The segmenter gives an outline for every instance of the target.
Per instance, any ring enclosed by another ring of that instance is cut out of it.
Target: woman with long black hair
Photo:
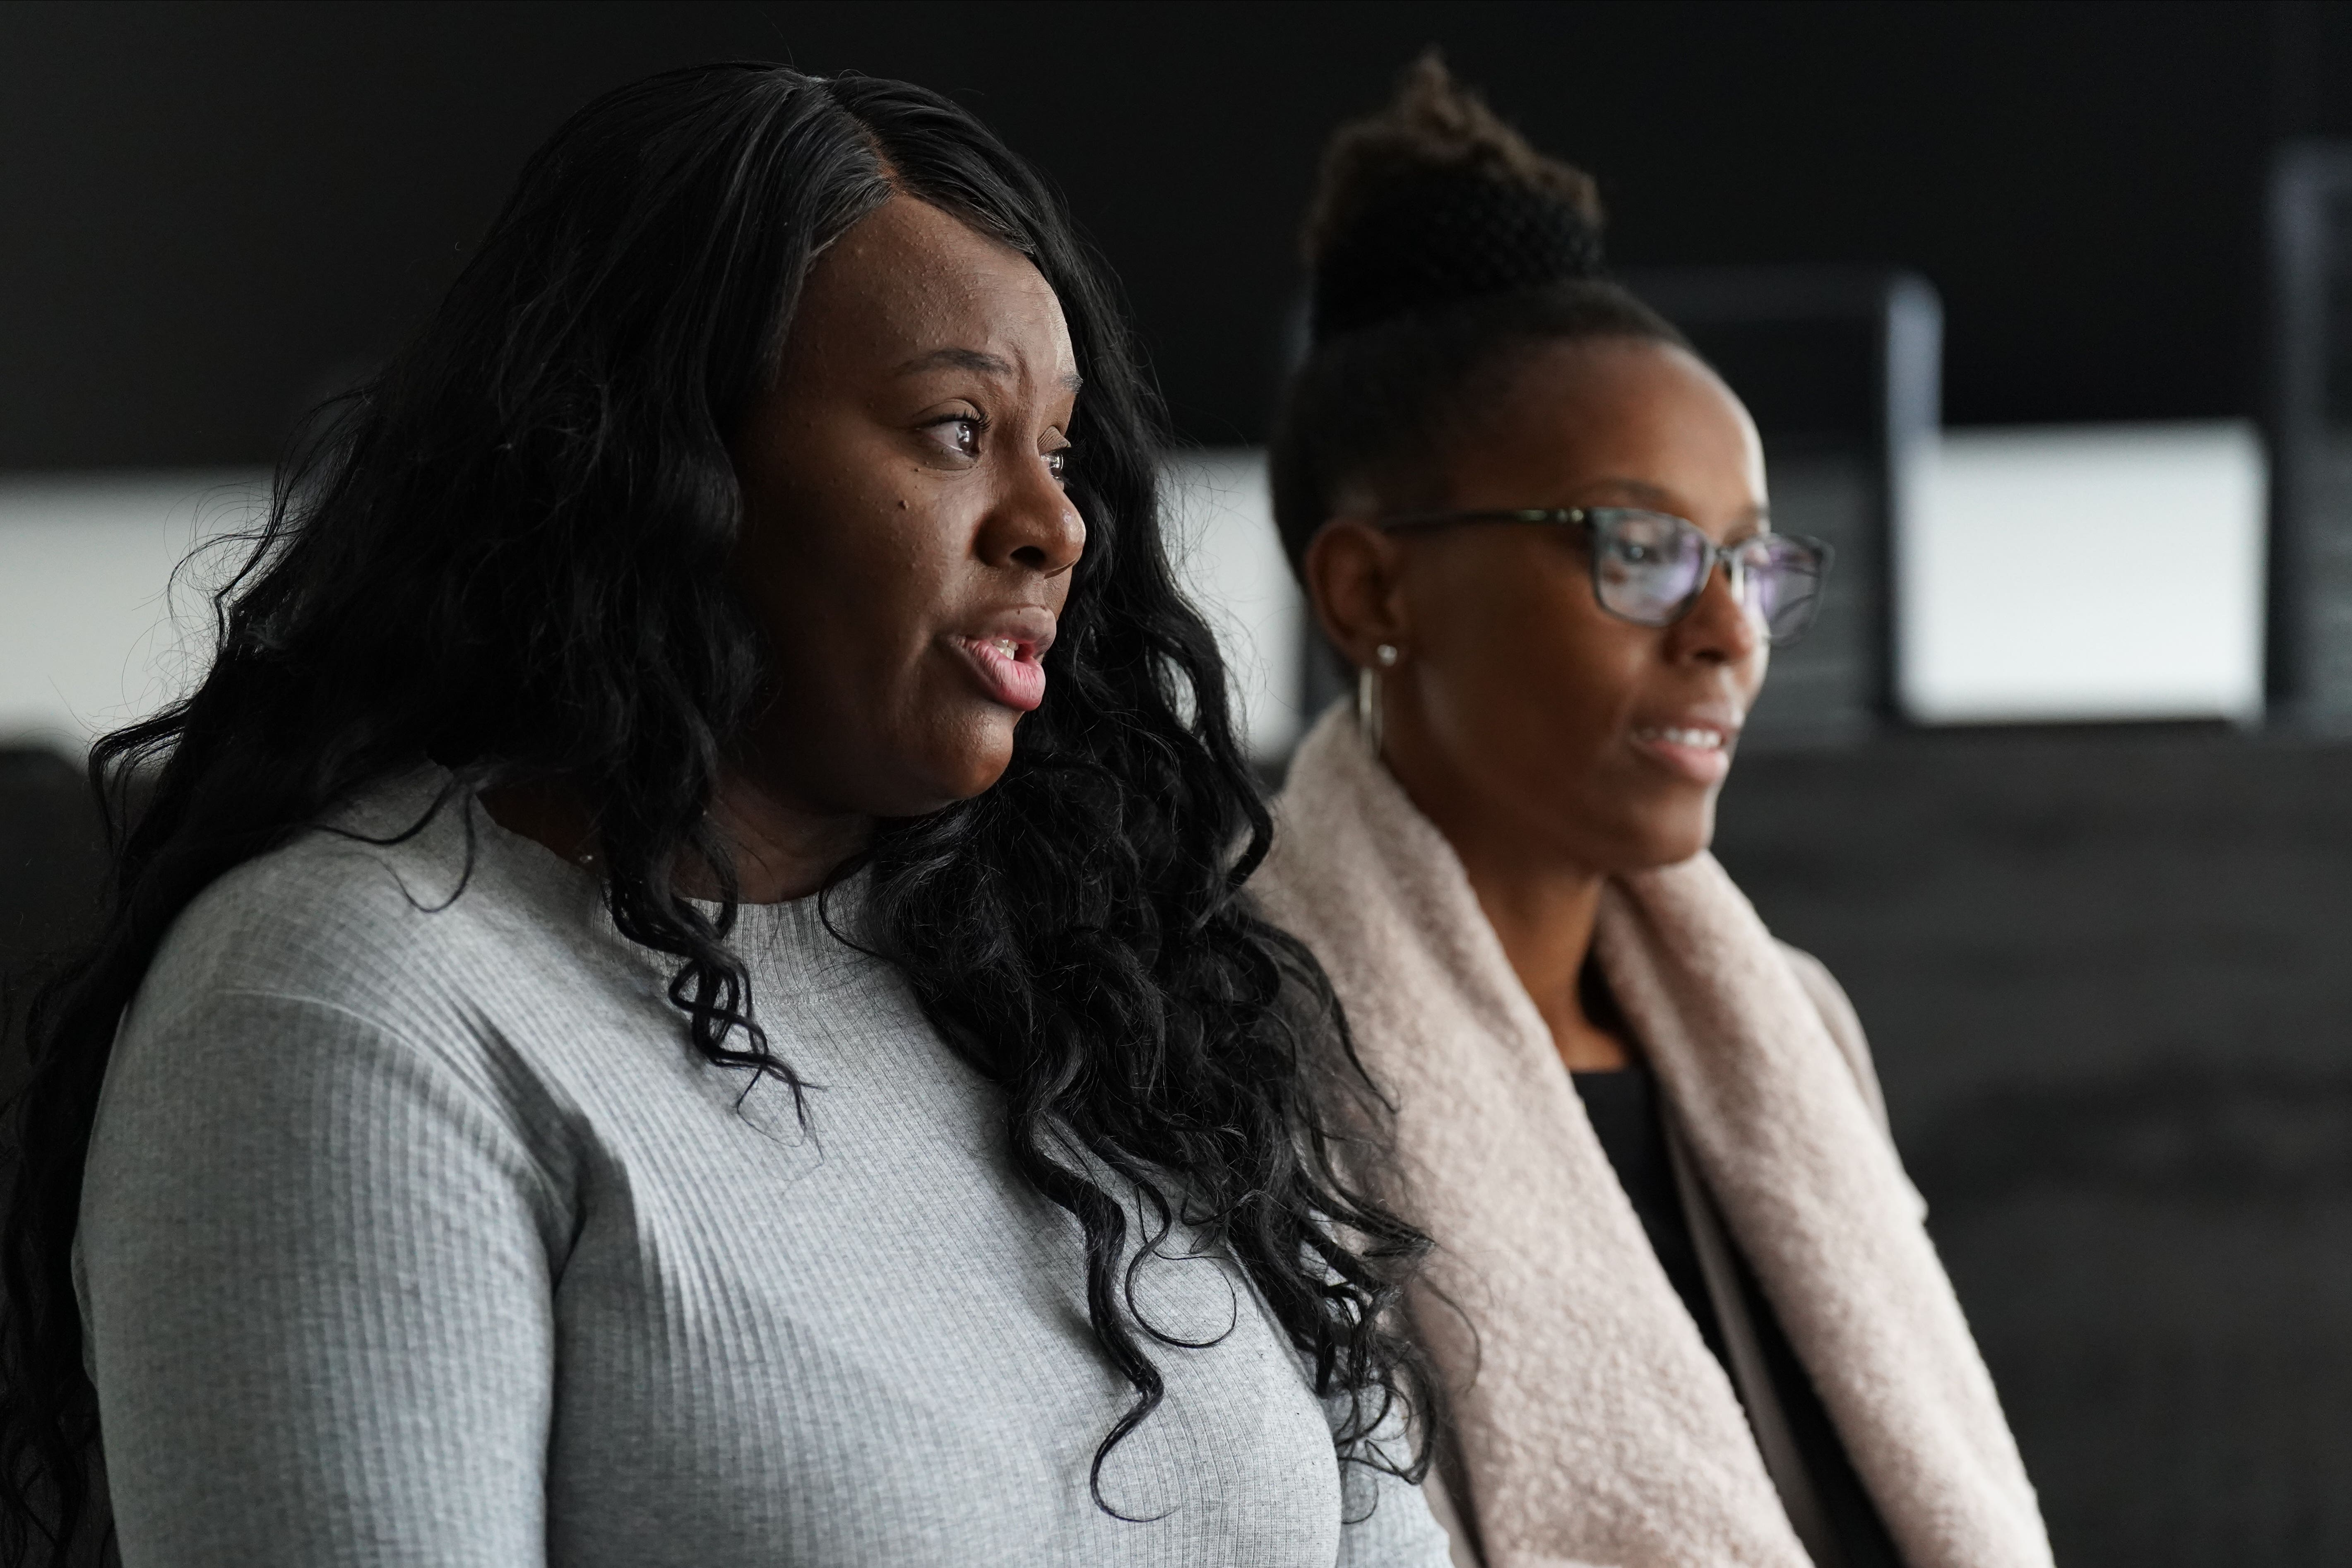
[[[285,475],[259,547],[223,596],[216,662],[185,702],[100,742],[93,763],[122,834],[104,936],[37,1007],[34,1078],[14,1114],[0,1437],[9,1562],[67,1552],[103,1526],[97,1459],[126,1564],[1429,1563],[1444,1556],[1399,1433],[1424,1395],[1390,1310],[1421,1241],[1341,1174],[1370,1123],[1327,983],[1238,893],[1268,842],[1208,633],[1176,592],[1156,529],[1153,405],[1095,270],[1037,178],[960,109],[908,85],[734,64],[667,73],[599,99],[545,145],[438,314]]]

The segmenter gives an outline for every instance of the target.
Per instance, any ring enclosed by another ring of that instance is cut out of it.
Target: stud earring
[[[1392,668],[1397,664],[1401,656],[1400,651],[1394,645],[1381,644],[1375,648],[1375,656],[1378,662],[1384,668]]]

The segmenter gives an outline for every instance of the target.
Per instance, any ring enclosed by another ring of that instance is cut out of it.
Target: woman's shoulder
[[[142,985],[138,1010],[153,1017],[227,994],[262,994],[316,1004],[396,1027],[403,1014],[475,988],[469,981],[485,970],[503,971],[500,990],[531,989],[532,950],[548,940],[586,935],[597,908],[593,880],[544,855],[534,866],[460,794],[449,794],[430,775],[419,774],[380,784],[286,843],[226,872],[190,902],[168,932]]]
[[[1825,963],[1811,952],[1780,941],[1776,943],[1851,1070],[1864,1100],[1883,1131],[1889,1126],[1888,1113],[1866,1033],[1848,994]]]

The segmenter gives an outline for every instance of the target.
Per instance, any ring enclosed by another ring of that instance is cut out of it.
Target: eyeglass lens
[[[1593,517],[1595,582],[1601,605],[1614,615],[1645,625],[1665,626],[1685,614],[1710,574],[1717,554],[1704,533],[1686,521],[1660,514],[1627,510],[1599,513]],[[1772,642],[1787,640],[1801,632],[1811,618],[1820,585],[1820,559],[1810,544],[1783,535],[1758,535],[1722,553],[1731,563],[1735,591]]]

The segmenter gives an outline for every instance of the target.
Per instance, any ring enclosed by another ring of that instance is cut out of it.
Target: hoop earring
[[[1356,694],[1356,714],[1360,729],[1369,749],[1376,758],[1381,757],[1383,742],[1383,705],[1380,671],[1370,665],[1360,668]],[[1394,668],[1401,657],[1399,649],[1392,645],[1381,644],[1375,650],[1375,662],[1382,669]]]

